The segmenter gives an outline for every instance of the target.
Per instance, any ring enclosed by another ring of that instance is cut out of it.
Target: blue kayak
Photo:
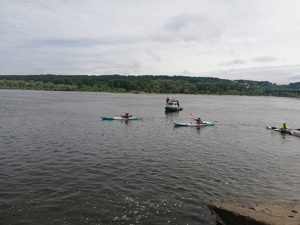
[[[142,117],[129,117],[127,118],[120,116],[111,117],[107,116],[101,116],[102,120],[119,120],[123,121],[134,120],[141,120],[144,118]]]

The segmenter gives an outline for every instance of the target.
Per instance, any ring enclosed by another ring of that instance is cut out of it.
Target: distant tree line
[[[126,76],[122,75],[103,75],[99,76],[77,75],[0,75],[0,89],[15,89],[38,90],[67,91],[80,91],[103,92],[119,92],[123,93],[127,92],[136,93],[158,93],[191,94],[207,94],[230,95],[247,95],[251,96],[262,95],[269,95],[291,97],[299,96],[300,92],[300,82],[295,83],[291,83],[287,85],[278,85],[265,81],[235,80],[231,80],[208,77],[169,76],[159,75],[161,76],[147,75],[136,76],[130,75]]]

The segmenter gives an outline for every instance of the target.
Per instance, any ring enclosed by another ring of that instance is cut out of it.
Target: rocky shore
[[[257,205],[253,207],[247,207],[234,204],[222,203],[216,203],[208,206],[210,209],[218,225],[300,225],[300,202],[285,202],[283,203],[265,203]]]

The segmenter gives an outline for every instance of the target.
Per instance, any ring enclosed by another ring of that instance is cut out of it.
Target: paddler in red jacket
[[[196,120],[195,118],[195,120],[197,124],[201,124],[202,121],[201,120],[199,116]]]
[[[127,111],[124,116],[121,117],[125,118],[129,118],[129,113]]]

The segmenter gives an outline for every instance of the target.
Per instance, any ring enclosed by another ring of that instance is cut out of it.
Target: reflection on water
[[[284,121],[291,127],[299,126],[298,116],[300,112],[299,100],[283,98],[181,95],[177,96],[184,108],[181,112],[164,114],[165,95],[144,95],[91,93],[28,91],[0,90],[0,139],[0,220],[5,224],[154,224],[215,224],[206,205],[214,201],[237,202],[247,204],[263,201],[270,201],[299,199],[300,174],[299,163],[299,138],[264,129],[266,125],[277,126]],[[202,120],[219,121],[215,127],[202,127],[198,129],[191,127],[174,128],[173,122],[193,122],[190,112],[200,116]],[[100,115],[116,115],[124,111],[129,111],[134,115],[144,115],[144,121],[101,121]]]

